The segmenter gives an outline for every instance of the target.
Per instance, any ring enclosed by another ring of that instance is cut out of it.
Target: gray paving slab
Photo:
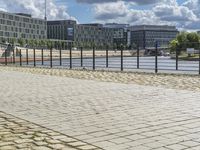
[[[13,114],[19,117],[73,137],[107,150],[126,149],[179,149],[183,148],[188,149],[193,149],[200,146],[200,114],[200,93],[186,90],[169,89],[157,87],[145,86],[130,84],[126,84],[92,81],[60,77],[40,75],[10,71],[2,71],[0,74],[0,110],[10,114]],[[78,142],[74,146],[85,146]]]

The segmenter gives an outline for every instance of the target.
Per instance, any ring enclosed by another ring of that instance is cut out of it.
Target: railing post
[[[72,69],[72,43],[70,43],[70,69]]]
[[[36,59],[35,48],[33,49],[34,61],[34,68],[36,65]]]
[[[53,67],[52,60],[52,50],[53,48],[51,46],[50,51],[50,67],[52,68]]]
[[[13,49],[13,64],[15,64],[15,49]]]
[[[59,50],[60,62],[60,66],[62,66],[62,50],[61,45]]]
[[[22,57],[21,48],[20,51],[20,66],[22,66]]]
[[[28,53],[28,49],[26,49],[26,62],[27,66],[29,63],[29,59],[28,56],[29,58]]]
[[[178,70],[178,44],[176,44],[176,70]]]
[[[106,68],[108,68],[108,46],[106,44]]]
[[[198,44],[199,46],[198,45],[199,48],[199,76],[200,74],[200,43]]]
[[[80,51],[81,49],[81,67],[83,67],[83,47],[81,47]]]
[[[137,47],[137,68],[138,70],[140,66],[139,61],[140,57],[139,59],[139,44]]]
[[[5,49],[5,65],[7,65],[7,51]]]
[[[44,65],[44,49],[42,47],[41,53],[42,65]]]
[[[93,45],[93,70],[95,70],[95,47]]]
[[[123,46],[121,46],[121,71],[123,71]]]
[[[155,55],[155,73],[158,73],[158,41],[156,41]]]

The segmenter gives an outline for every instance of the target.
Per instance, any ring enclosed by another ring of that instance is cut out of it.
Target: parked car
[[[72,50],[77,50],[77,48],[75,47],[73,47]]]

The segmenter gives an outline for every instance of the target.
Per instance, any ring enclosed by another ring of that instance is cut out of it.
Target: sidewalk
[[[0,110],[4,112],[43,126],[47,128],[91,144],[106,150],[177,150],[181,149],[192,150],[200,150],[200,103],[199,99],[200,95],[199,89],[193,91],[185,90],[180,90],[176,86],[176,89],[163,87],[156,87],[145,85],[127,84],[108,82],[103,82],[52,76],[26,73],[14,71],[7,71],[1,70],[0,77]]]
[[[35,124],[29,122],[1,112],[0,113],[0,149],[3,150],[29,150],[52,150],[56,149],[69,150],[97,150],[99,149],[95,147],[83,142],[79,141],[76,139],[69,137],[58,132],[53,131]]]

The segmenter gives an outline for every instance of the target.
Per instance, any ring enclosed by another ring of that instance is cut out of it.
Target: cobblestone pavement
[[[191,91],[139,85],[92,81],[44,75],[40,75],[18,72],[2,70],[0,74],[0,110],[43,126],[65,134],[75,138],[102,148],[108,150],[179,150],[183,149],[200,150],[200,93],[197,91]]]
[[[64,150],[101,150],[89,144],[88,144],[62,134],[48,129],[37,125],[26,121],[7,114],[0,112],[0,150],[49,150],[53,149]]]
[[[131,72],[123,72],[103,71],[98,71],[82,70],[58,69],[54,68],[48,69],[49,68],[28,67],[20,67],[14,66],[16,67],[8,66],[1,66],[0,64],[0,71],[6,71],[4,70],[11,71],[15,71],[31,73],[35,74],[39,74],[57,76],[67,77],[79,79],[93,80],[98,81],[109,82],[120,83],[131,84],[146,85],[156,87],[171,88],[180,90],[181,88],[182,90],[199,91],[200,93],[200,76],[198,75],[192,75],[170,74],[157,74],[153,73]]]

